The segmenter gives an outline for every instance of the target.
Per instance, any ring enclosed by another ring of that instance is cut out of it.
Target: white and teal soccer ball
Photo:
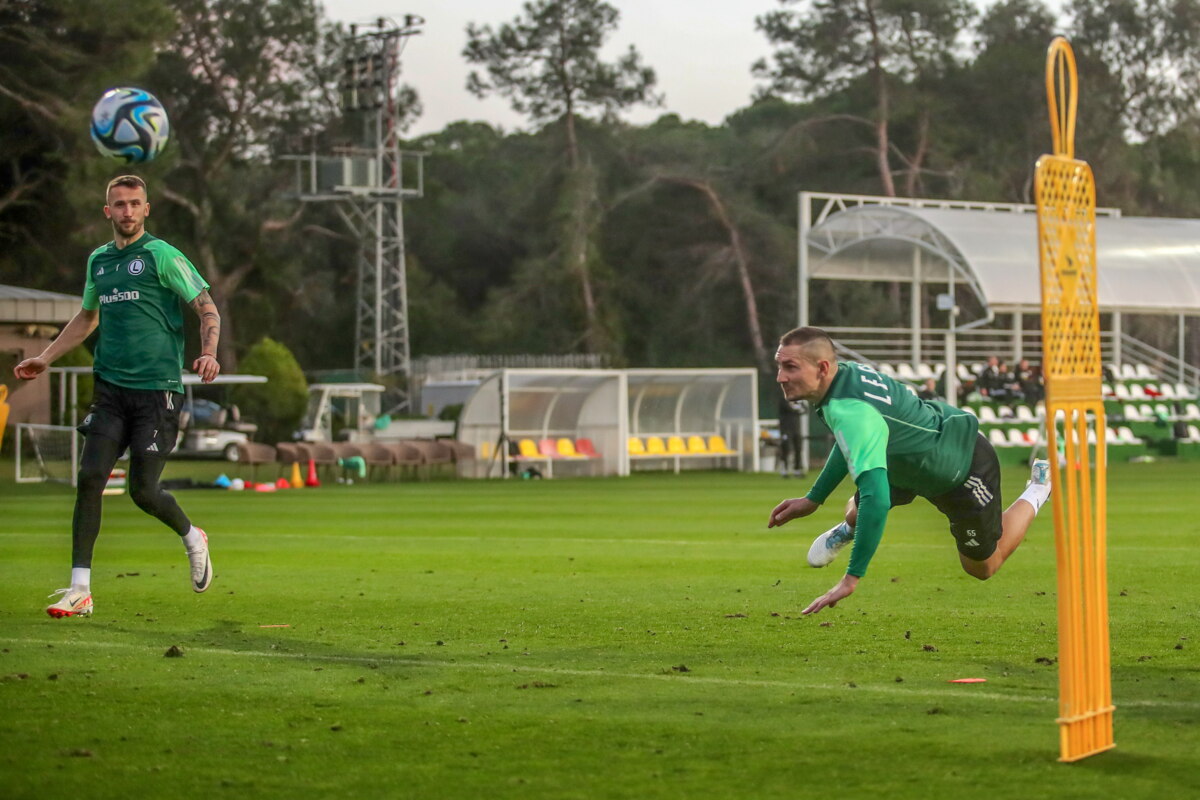
[[[102,155],[127,163],[141,163],[150,161],[160,154],[169,139],[169,121],[165,110],[159,101],[150,93],[138,88],[114,88],[105,93],[93,108],[90,129],[91,138]]]

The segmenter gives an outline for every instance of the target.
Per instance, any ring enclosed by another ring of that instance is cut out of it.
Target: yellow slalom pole
[[[1101,396],[1101,367],[1095,229],[1095,180],[1088,163],[1074,159],[1074,140],[1078,94],[1077,72],[1072,49],[1060,36],[1050,44],[1046,67],[1046,84],[1054,153],[1038,159],[1035,177],[1042,301],[1043,365],[1057,565],[1060,697],[1059,703],[1060,761],[1075,761],[1113,747],[1110,649],[1107,606],[1106,509],[1106,419]],[[1088,441],[1094,431],[1095,445]]]

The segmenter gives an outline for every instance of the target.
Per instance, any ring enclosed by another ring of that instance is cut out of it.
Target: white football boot
[[[813,542],[808,552],[807,559],[809,566],[816,568],[823,567],[833,562],[838,554],[845,546],[853,541],[854,532],[844,520],[836,526],[818,536]]]

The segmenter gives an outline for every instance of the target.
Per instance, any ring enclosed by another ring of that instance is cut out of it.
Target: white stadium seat
[[[1024,434],[1022,431],[1015,427],[1008,430],[1008,440],[1011,445],[1018,446],[1023,446],[1027,444]]]
[[[1135,373],[1139,379],[1152,379],[1156,376],[1154,374],[1147,365],[1140,363],[1135,366]]]
[[[1016,407],[1016,419],[1023,421],[1034,421],[1036,418],[1032,410],[1027,406],[1022,404]]]
[[[1184,383],[1180,382],[1175,384],[1175,392],[1177,397],[1183,399],[1189,399],[1193,397],[1193,394]]]
[[[1124,444],[1139,444],[1143,443],[1143,440],[1135,436],[1132,431],[1128,426],[1120,426],[1117,431],[1117,440]]]
[[[1145,421],[1139,411],[1137,406],[1133,404],[1127,404],[1122,407],[1124,418],[1131,421],[1138,422]]]
[[[1195,403],[1188,403],[1185,409],[1185,418],[1190,419],[1200,419],[1200,407]]]
[[[1200,429],[1198,429],[1196,425],[1188,425],[1189,440],[1194,441],[1200,441]]]
[[[994,446],[1001,447],[1006,447],[1010,445],[1003,431],[997,428],[993,428],[988,432],[989,440]]]
[[[1168,399],[1176,399],[1176,394],[1174,389],[1170,383],[1164,381],[1158,388],[1162,397]]]
[[[994,423],[998,421],[997,415],[991,406],[985,405],[980,407],[978,414],[980,421],[984,423]]]
[[[906,362],[901,362],[896,365],[896,372],[898,377],[904,380],[913,381],[918,379],[918,375],[913,369],[911,365]]]
[[[1132,399],[1128,387],[1122,383],[1117,383],[1114,388],[1115,394],[1118,400],[1127,401]]]
[[[1121,365],[1119,373],[1122,379],[1127,380],[1136,380],[1138,376],[1133,364],[1126,363]]]

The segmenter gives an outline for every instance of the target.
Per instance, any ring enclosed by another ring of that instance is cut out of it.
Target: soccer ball
[[[159,101],[150,93],[138,88],[117,88],[107,91],[94,106],[91,117],[90,134],[97,148],[103,155],[128,163],[142,163],[154,159],[167,143],[169,136],[169,123],[165,110]]]

